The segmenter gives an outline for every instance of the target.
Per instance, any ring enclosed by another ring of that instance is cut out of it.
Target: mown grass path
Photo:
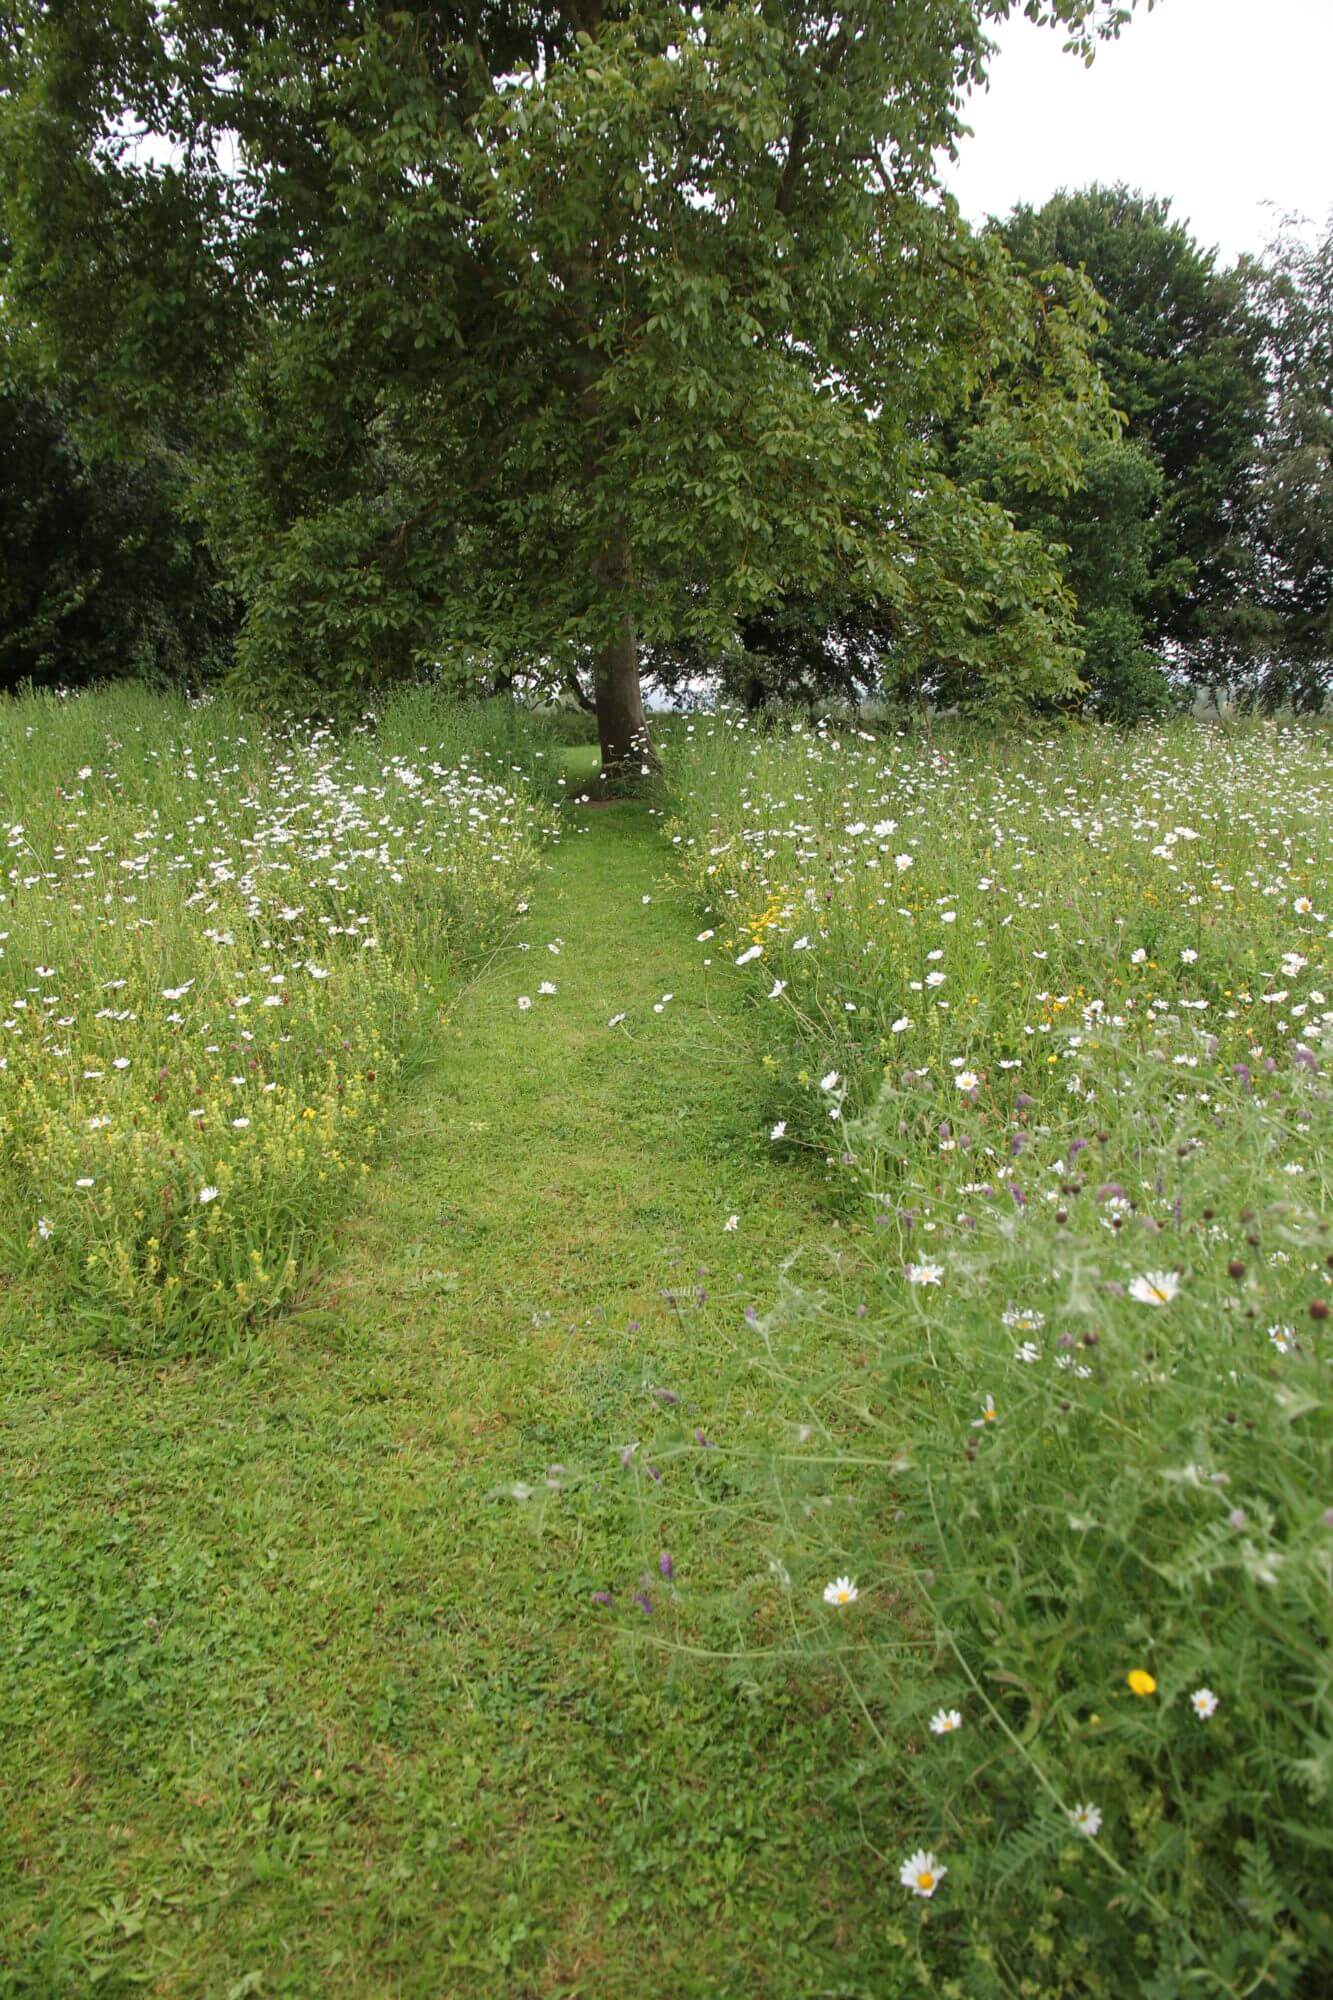
[[[700,1287],[762,1302],[785,1255],[828,1234],[818,1172],[770,1159],[763,1071],[747,1042],[738,982],[706,969],[655,821],[642,807],[575,812],[519,934],[455,1001],[388,1159],[317,1295],[230,1360],[120,1364],[76,1346],[21,1345],[10,1372],[10,1530],[24,1619],[0,1691],[27,1760],[10,1772],[2,1995],[98,1995],[526,1996],[880,1996],[896,1990],[883,1948],[883,1886],[825,1804],[821,1779],[841,1722],[775,1684],[749,1689],[714,1669],[679,1675],[627,1644],[591,1594],[607,1586],[627,1605],[643,1564],[616,1450],[650,1423],[650,1385],[703,1390],[710,1380],[705,1318],[663,1296]],[[553,1464],[598,1471],[544,1512],[496,1494],[513,1481],[542,1485]]]

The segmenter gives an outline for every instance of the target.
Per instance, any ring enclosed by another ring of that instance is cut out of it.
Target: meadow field
[[[1,711],[0,1331],[5,1345],[0,1995],[709,1996],[709,2000],[1317,1995],[1333,1973],[1328,1802],[1332,1771],[1333,1430],[1329,1420],[1333,738],[1321,723],[982,729],[677,716],[661,729],[663,779],[645,802],[585,802],[593,761],[540,718],[407,696],[353,731],[271,730],[242,709],[121,692],[10,701]]]

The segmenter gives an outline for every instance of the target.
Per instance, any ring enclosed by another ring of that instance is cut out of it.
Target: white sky
[[[1147,193],[1171,198],[1173,215],[1187,222],[1198,240],[1230,261],[1243,251],[1261,251],[1274,232],[1275,212],[1297,212],[1322,225],[1333,206],[1333,0],[1160,0],[1149,14],[1141,4],[1117,43],[1102,45],[1091,70],[1061,51],[1061,35],[1012,18],[998,31],[988,90],[971,99],[965,118],[975,134],[961,142],[959,163],[944,174],[968,219],[1006,213],[1019,200],[1039,204],[1056,189],[1122,181]]]

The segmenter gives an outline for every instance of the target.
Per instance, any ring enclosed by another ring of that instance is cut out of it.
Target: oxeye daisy
[[[1192,1692],[1189,1697],[1190,1705],[1198,1718],[1205,1721],[1211,1718],[1219,1706],[1219,1698],[1210,1688],[1202,1687]]]
[[[956,1709],[940,1709],[930,1718],[929,1727],[932,1733],[942,1736],[959,1730],[963,1725],[962,1713]]]
[[[907,1265],[904,1273],[908,1282],[915,1286],[937,1285],[941,1283],[944,1273],[944,1267],[937,1263],[926,1261]]]
[[[929,1899],[933,1895],[948,1870],[930,1851],[918,1850],[903,1861],[900,1867],[899,1881],[916,1896]]]
[[[1128,1289],[1130,1297],[1138,1302],[1158,1306],[1171,1302],[1178,1296],[1181,1286],[1181,1280],[1177,1273],[1165,1271],[1151,1271],[1131,1279]]]
[[[1078,1832],[1086,1838],[1095,1838],[1100,1831],[1103,1823],[1103,1815],[1100,1808],[1090,1803],[1077,1805],[1069,1810],[1069,1819]]]
[[[859,1591],[855,1582],[848,1576],[841,1576],[827,1583],[823,1592],[823,1601],[832,1606],[842,1607],[858,1601]]]
[[[199,1203],[205,1205],[211,1204],[219,1198],[220,1190],[215,1186],[209,1185],[199,1189],[197,1198]]]

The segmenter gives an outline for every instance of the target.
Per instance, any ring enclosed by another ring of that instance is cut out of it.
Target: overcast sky
[[[1102,46],[1090,71],[1061,51],[1061,35],[1012,18],[998,33],[988,90],[972,98],[966,117],[975,135],[963,141],[958,167],[946,169],[946,179],[970,220],[1007,212],[1018,200],[1039,203],[1058,188],[1120,181],[1172,200],[1173,213],[1226,259],[1263,248],[1273,232],[1268,200],[1281,212],[1299,211],[1321,224],[1333,206],[1333,0],[1159,0],[1150,14],[1141,6],[1118,42]]]

